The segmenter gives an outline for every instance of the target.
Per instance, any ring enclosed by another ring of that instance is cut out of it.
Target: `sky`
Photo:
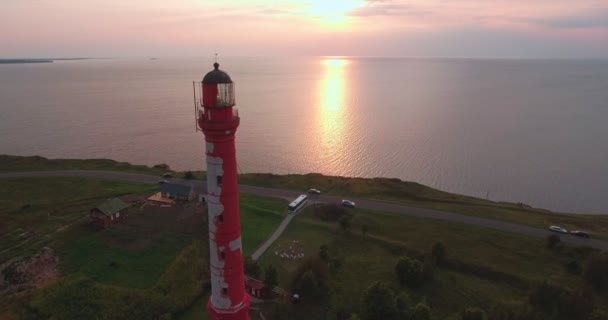
[[[144,57],[190,57],[211,55],[215,52],[229,56],[322,56],[326,55],[349,56],[462,57],[505,58],[595,58],[608,59],[608,0],[279,0],[0,0],[0,57]]]

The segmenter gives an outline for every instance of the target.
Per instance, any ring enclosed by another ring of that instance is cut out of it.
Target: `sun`
[[[306,1],[308,7],[308,11],[314,16],[317,17],[326,22],[335,23],[343,22],[346,20],[348,13],[355,9],[365,5],[364,1],[360,0],[310,0]]]

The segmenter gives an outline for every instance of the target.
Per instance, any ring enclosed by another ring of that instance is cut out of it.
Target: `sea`
[[[608,60],[527,60],[322,57],[220,57],[220,67],[230,75],[236,86],[236,101],[241,121],[237,134],[237,155],[240,172],[269,172],[279,174],[310,173],[358,177],[387,177],[416,182],[447,191],[499,201],[521,202],[530,205],[564,212],[608,214]],[[205,170],[203,134],[195,128],[193,85],[212,69],[213,58],[162,58],[65,60],[48,63],[0,65],[0,154],[37,155],[52,158],[106,158],[146,165],[166,163],[175,170]]]

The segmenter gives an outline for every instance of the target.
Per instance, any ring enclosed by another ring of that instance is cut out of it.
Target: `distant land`
[[[14,64],[35,63],[51,63],[55,61],[64,60],[81,60],[92,59],[90,58],[42,58],[40,59],[0,59],[0,64]]]

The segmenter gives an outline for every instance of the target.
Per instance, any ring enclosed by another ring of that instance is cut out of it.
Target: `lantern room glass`
[[[227,107],[235,105],[234,83],[217,83],[217,98],[216,107]]]

